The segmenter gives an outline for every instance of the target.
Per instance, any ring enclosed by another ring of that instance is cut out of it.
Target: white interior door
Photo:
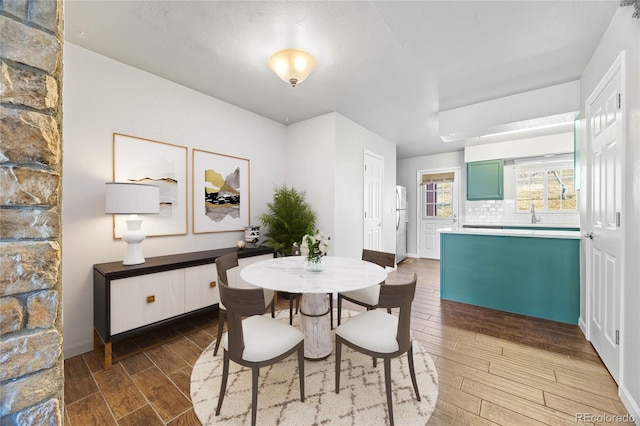
[[[420,258],[440,259],[440,231],[446,228],[457,228],[458,222],[458,209],[460,168],[448,170],[426,170],[418,172],[418,196],[419,204],[417,217],[419,234],[418,238],[419,244],[419,254]],[[440,181],[436,182],[427,181],[430,176]]]
[[[619,376],[619,348],[618,341],[620,317],[620,290],[622,267],[622,245],[623,231],[621,218],[623,189],[622,170],[624,148],[621,88],[622,84],[621,71],[622,67],[618,61],[619,66],[612,69],[598,86],[587,102],[586,111],[588,138],[588,196],[587,207],[588,229],[586,229],[587,270],[589,337],[594,347],[616,381]]]
[[[364,156],[364,236],[363,247],[370,250],[383,251],[383,191],[384,161],[383,157],[369,151],[365,151]]]

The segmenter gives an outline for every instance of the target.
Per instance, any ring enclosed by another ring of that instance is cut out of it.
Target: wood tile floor
[[[627,413],[618,396],[618,389],[592,347],[577,327],[439,300],[439,261],[407,259],[389,276],[388,283],[401,282],[418,273],[418,287],[413,305],[412,324],[414,335],[430,353],[438,371],[440,384],[438,403],[428,425],[543,425],[612,424],[613,416]],[[200,317],[169,328],[114,345],[114,353],[140,352],[115,364],[111,370],[104,371],[95,355],[90,352],[65,360],[65,425],[199,425],[191,404],[189,390],[191,370],[199,355],[216,337],[217,318]],[[288,301],[281,299],[277,307],[288,310]]]

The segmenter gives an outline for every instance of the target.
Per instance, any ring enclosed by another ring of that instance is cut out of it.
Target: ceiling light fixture
[[[269,58],[268,65],[271,70],[281,79],[285,82],[290,84],[294,87],[306,79],[316,66],[316,60],[312,55],[304,51],[292,49],[286,49],[275,53]]]

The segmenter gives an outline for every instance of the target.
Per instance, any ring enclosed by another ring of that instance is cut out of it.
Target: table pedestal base
[[[325,358],[331,354],[332,350],[331,334],[329,315],[329,302],[327,293],[303,293],[301,299],[300,311],[301,317],[301,330],[305,337],[304,342],[305,346],[304,351],[305,358],[313,360],[317,360]]]

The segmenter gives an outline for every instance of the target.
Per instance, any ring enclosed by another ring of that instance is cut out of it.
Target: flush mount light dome
[[[304,51],[292,49],[287,49],[274,53],[269,59],[268,64],[271,70],[275,73],[284,81],[290,84],[294,87],[306,79],[316,66],[316,60],[312,55]]]

